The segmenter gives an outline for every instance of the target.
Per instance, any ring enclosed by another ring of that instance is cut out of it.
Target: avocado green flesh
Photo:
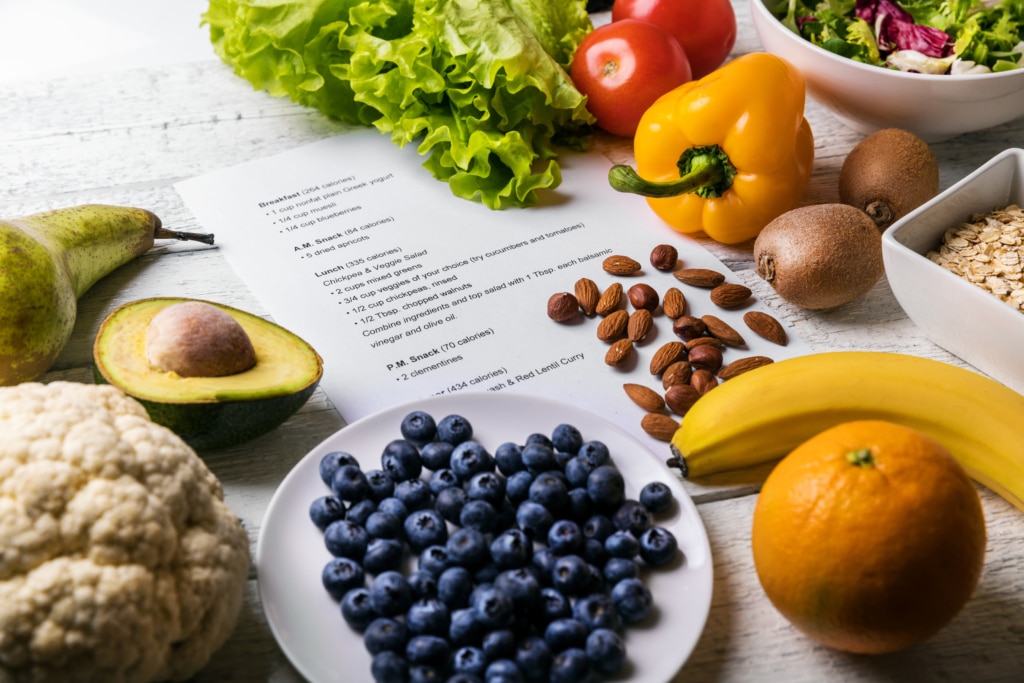
[[[189,299],[161,298],[133,302],[116,309],[101,325],[94,347],[94,374],[96,381],[116,386],[140,402],[147,410],[152,420],[169,428],[197,450],[220,448],[244,442],[273,430],[304,405],[319,383],[322,373],[322,359],[305,341],[284,328],[249,313],[218,304],[214,304],[234,317],[247,333],[256,352],[257,362],[251,370],[220,377],[183,377],[151,367],[145,354],[145,333],[150,320],[164,307]]]

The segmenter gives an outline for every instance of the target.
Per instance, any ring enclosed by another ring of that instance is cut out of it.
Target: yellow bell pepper
[[[616,190],[644,195],[655,213],[676,230],[686,233],[702,232],[720,243],[735,244],[754,238],[773,218],[800,205],[814,163],[814,139],[804,114],[805,86],[802,76],[787,60],[759,51],[738,57],[698,81],[687,82],[659,98],[643,115],[633,141],[637,171],[626,165],[613,166],[608,179]]]

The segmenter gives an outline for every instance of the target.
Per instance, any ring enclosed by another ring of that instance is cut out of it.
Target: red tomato
[[[714,70],[723,63],[730,53],[735,43],[737,31],[735,14],[730,0],[615,0],[612,10],[612,23],[627,19],[639,19],[658,25],[673,35],[683,47],[690,62],[694,78],[700,78]]]
[[[607,24],[595,29],[580,43],[571,65],[571,77],[577,89],[588,97],[587,108],[594,116],[599,127],[615,135],[626,137],[634,135],[641,116],[658,97],[681,84],[691,80],[691,70],[686,54],[678,42],[665,30],[648,22],[636,20],[624,20]]]

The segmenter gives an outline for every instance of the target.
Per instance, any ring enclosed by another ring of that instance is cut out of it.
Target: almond
[[[749,356],[732,361],[721,369],[718,373],[719,380],[727,380],[750,370],[767,365],[773,362],[771,358],[764,356]]]
[[[783,346],[787,345],[788,341],[788,336],[786,331],[782,324],[774,317],[766,313],[759,311],[749,311],[744,314],[743,319],[748,328],[761,337],[778,345]]]
[[[606,364],[615,367],[623,365],[630,357],[633,351],[633,342],[627,338],[616,341],[606,352],[605,359]]]
[[[660,413],[647,413],[641,420],[641,427],[649,436],[660,441],[671,442],[672,438],[679,427],[679,423],[670,416]]]
[[[650,310],[641,308],[636,310],[629,316],[627,328],[627,334],[628,338],[635,342],[641,342],[647,337],[653,326],[653,319]]]
[[[730,347],[739,348],[745,347],[746,343],[743,337],[731,326],[723,320],[713,315],[707,314],[700,317],[707,326],[708,333],[713,337],[719,340],[725,345]]]
[[[600,297],[600,292],[595,282],[588,278],[584,277],[579,279],[575,284],[574,289],[575,295],[584,314],[591,317],[595,314],[598,301]]]
[[[597,330],[597,337],[602,341],[609,342],[613,342],[619,339],[627,330],[629,315],[625,310],[619,309],[611,313],[600,321]]]
[[[680,360],[669,365],[664,371],[662,375],[662,388],[666,390],[671,386],[675,384],[688,384],[693,371],[691,366],[688,361]]]
[[[624,383],[623,388],[631,400],[647,412],[657,412],[663,410],[666,405],[662,396],[652,389],[644,385],[632,383]]]
[[[702,395],[697,389],[690,385],[686,384],[676,384],[671,386],[666,390],[664,398],[665,405],[674,413],[683,417]]]
[[[637,261],[629,257],[621,255],[612,255],[603,260],[602,266],[603,270],[611,274],[623,276],[632,275],[641,270],[641,264]]]
[[[724,348],[724,343],[716,337],[706,335],[691,339],[685,343],[686,351],[688,352],[699,346],[707,345],[712,346],[720,350]]]
[[[679,341],[671,341],[664,344],[656,350],[650,362],[650,373],[653,375],[660,375],[673,363],[679,360],[683,355],[685,351],[685,345]]]
[[[731,283],[725,283],[714,287],[710,293],[710,298],[713,303],[721,308],[730,309],[739,308],[748,302],[751,296],[752,291],[744,285]]]
[[[678,288],[672,287],[665,291],[662,303],[663,311],[667,317],[674,320],[686,314],[687,304],[684,294]]]
[[[708,288],[712,288],[725,282],[725,275],[719,272],[713,270],[701,268],[687,268],[678,270],[673,273],[674,277],[683,283],[694,286]]]
[[[606,288],[599,299],[595,309],[597,314],[604,316],[609,314],[618,308],[621,302],[623,290],[621,283],[615,282]]]

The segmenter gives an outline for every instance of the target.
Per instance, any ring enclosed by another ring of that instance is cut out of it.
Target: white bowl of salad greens
[[[930,143],[1003,124],[1024,115],[1024,0],[798,0],[749,0],[753,22],[764,49],[792,62],[805,76],[809,95],[851,128],[866,134],[889,126],[909,130]]]

